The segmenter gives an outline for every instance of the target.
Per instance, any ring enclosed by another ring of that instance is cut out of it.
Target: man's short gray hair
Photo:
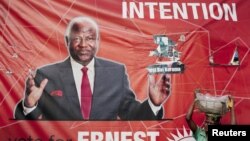
[[[71,20],[68,25],[65,32],[64,36],[65,38],[65,42],[66,46],[68,46],[67,43],[67,39],[69,39],[71,30],[73,25],[76,23],[82,22],[89,23],[95,28],[96,32],[96,38],[99,39],[99,28],[96,22],[92,19],[88,17],[78,16],[80,17],[76,17]]]

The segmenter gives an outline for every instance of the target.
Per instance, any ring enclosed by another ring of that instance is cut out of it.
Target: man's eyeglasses
[[[83,41],[88,44],[91,44],[95,42],[96,41],[96,37],[85,37],[85,38],[78,36],[80,37],[75,37],[70,40],[75,44],[79,44]]]

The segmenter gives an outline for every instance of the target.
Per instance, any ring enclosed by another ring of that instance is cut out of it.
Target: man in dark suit
[[[170,86],[168,77],[164,74],[157,83],[151,75],[149,78],[149,99],[141,103],[135,100],[135,96],[129,85],[128,79],[124,65],[96,57],[95,55],[99,45],[99,29],[96,23],[92,19],[84,17],[76,17],[68,24],[65,34],[65,38],[66,44],[69,50],[69,57],[62,62],[57,63],[43,67],[37,70],[36,75],[32,74],[29,77],[27,81],[24,99],[17,104],[14,115],[16,119],[33,119],[56,120],[80,120],[84,119],[97,120],[113,120],[117,119],[128,120],[145,120],[143,119],[154,120],[161,119],[163,114],[162,104],[168,97],[170,93]],[[90,100],[84,102],[81,92],[90,93]],[[86,67],[88,72],[84,74],[81,72],[82,67]],[[83,112],[82,107],[87,107],[87,114]],[[83,76],[87,76],[87,82],[83,80]],[[86,102],[90,104],[89,106],[85,106]],[[89,86],[84,88],[83,84]]]

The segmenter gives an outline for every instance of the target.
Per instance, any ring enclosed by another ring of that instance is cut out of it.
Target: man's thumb
[[[47,84],[48,83],[48,79],[44,79],[41,83],[40,85],[40,89],[43,90]]]
[[[155,85],[155,80],[154,76],[149,74],[148,78],[149,80],[149,85],[151,86]]]

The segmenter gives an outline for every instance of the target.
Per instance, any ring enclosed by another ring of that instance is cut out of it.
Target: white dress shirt
[[[73,58],[70,58],[70,60],[72,68],[74,78],[75,82],[78,95],[78,98],[81,106],[81,88],[82,78],[83,74],[81,69],[84,67],[84,66],[75,61]],[[92,94],[93,94],[94,86],[94,82],[95,72],[94,67],[95,59],[93,58],[90,63],[86,66],[88,69],[87,73],[91,89]]]

